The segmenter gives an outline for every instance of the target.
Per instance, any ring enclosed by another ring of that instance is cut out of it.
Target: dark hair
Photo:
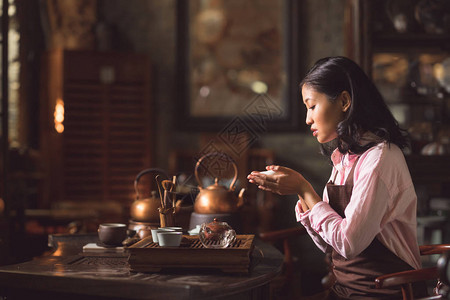
[[[325,94],[330,101],[335,101],[338,96],[344,91],[348,92],[352,100],[344,120],[339,123],[337,129],[338,138],[334,141],[335,145],[341,153],[345,153],[349,152],[357,154],[362,153],[377,143],[373,142],[366,145],[360,145],[360,140],[363,133],[369,131],[379,137],[380,141],[385,141],[388,143],[394,143],[402,149],[408,146],[408,141],[406,131],[400,128],[399,125],[388,108],[382,96],[374,84],[357,64],[348,58],[347,57],[328,57],[318,60],[315,64],[308,72],[300,84],[300,88],[305,85],[312,88],[318,92]],[[322,153],[329,154],[326,145],[322,145]]]

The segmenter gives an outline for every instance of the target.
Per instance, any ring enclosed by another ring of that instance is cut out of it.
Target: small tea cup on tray
[[[182,232],[178,231],[166,231],[162,230],[164,231],[158,231],[157,234],[158,242],[161,247],[179,247],[181,243],[182,237]]]
[[[151,229],[152,239],[154,243],[156,243],[160,244],[158,234],[164,232],[176,232],[180,234],[181,237],[182,233],[182,228],[180,227],[161,227],[157,229]],[[179,246],[179,242],[178,245],[176,246]]]

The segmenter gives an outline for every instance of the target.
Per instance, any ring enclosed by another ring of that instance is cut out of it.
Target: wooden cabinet
[[[441,7],[447,12],[441,13],[434,11],[435,7],[427,7],[430,1],[412,0],[382,0],[378,1],[364,0],[348,0],[347,5],[346,23],[347,27],[347,55],[356,60],[373,80],[384,97],[392,112],[402,127],[409,130],[412,138],[413,152],[418,155],[425,144],[435,141],[449,144],[450,124],[450,28],[444,24],[450,13],[448,5],[441,1],[448,7]]]
[[[372,79],[384,97],[391,111],[402,127],[409,130],[412,148],[407,160],[416,189],[421,190],[424,186],[427,194],[423,200],[428,201],[427,197],[435,197],[450,196],[450,170],[448,161],[450,152],[445,155],[423,155],[425,144],[436,143],[446,146],[450,150],[450,29],[443,18],[448,18],[450,13],[448,4],[439,11],[433,11],[434,7],[426,7],[430,1],[412,0],[348,0],[346,4],[346,55],[358,62]]]
[[[112,206],[127,207],[134,198],[133,182],[136,175],[143,169],[151,165],[152,143],[150,93],[150,66],[147,57],[143,55],[120,53],[105,53],[82,51],[63,51],[59,50],[47,53],[42,60],[43,72],[40,139],[46,177],[41,207],[49,207],[59,202],[72,202],[93,207],[104,206]]]

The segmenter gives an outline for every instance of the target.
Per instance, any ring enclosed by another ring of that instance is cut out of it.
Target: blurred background
[[[42,0],[38,1],[4,0],[2,4],[1,188],[0,247],[2,264],[27,260],[47,251],[47,234],[94,232],[101,221],[131,223],[130,208],[138,195],[134,183],[137,173],[149,168],[158,168],[178,177],[180,208],[178,221],[187,230],[199,183],[194,176],[196,160],[210,152],[226,153],[237,165],[236,191],[246,187],[246,204],[237,212],[241,218],[240,231],[248,233],[258,233],[297,226],[294,213],[295,197],[273,195],[261,192],[248,185],[245,178],[248,173],[272,163],[288,166],[302,173],[321,194],[332,168],[327,159],[319,154],[319,145],[305,124],[305,112],[297,84],[317,59],[327,56],[345,55],[357,61],[377,85],[399,123],[410,133],[412,148],[405,153],[418,194],[419,240],[421,244],[449,242],[450,178],[449,112],[450,74],[450,10],[448,1],[402,0],[367,1],[361,0],[257,0],[246,1],[202,0],[183,1],[169,0]],[[299,275],[304,277],[301,288],[313,291],[326,271],[323,255],[305,235],[291,239]],[[211,184],[219,176],[223,185],[228,185],[235,174],[229,170],[225,172],[201,174],[203,186]],[[155,188],[151,179],[143,180],[139,185],[141,197],[148,197]]]

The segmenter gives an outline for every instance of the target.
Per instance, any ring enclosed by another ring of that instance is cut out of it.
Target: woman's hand
[[[267,170],[273,172],[264,172],[252,171],[247,177],[250,183],[258,184],[258,188],[267,191],[282,195],[297,194],[302,202],[302,206],[304,206],[304,211],[311,208],[318,202],[322,200],[320,198],[316,193],[310,183],[299,173],[289,168],[275,165],[271,165],[266,167]]]
[[[247,177],[250,183],[256,184],[259,188],[263,190],[268,191],[282,195],[297,194],[302,194],[302,190],[304,186],[309,185],[305,178],[299,173],[291,169],[286,167],[270,165],[265,168],[269,171],[274,171],[272,172],[262,172],[254,171],[250,173]]]

